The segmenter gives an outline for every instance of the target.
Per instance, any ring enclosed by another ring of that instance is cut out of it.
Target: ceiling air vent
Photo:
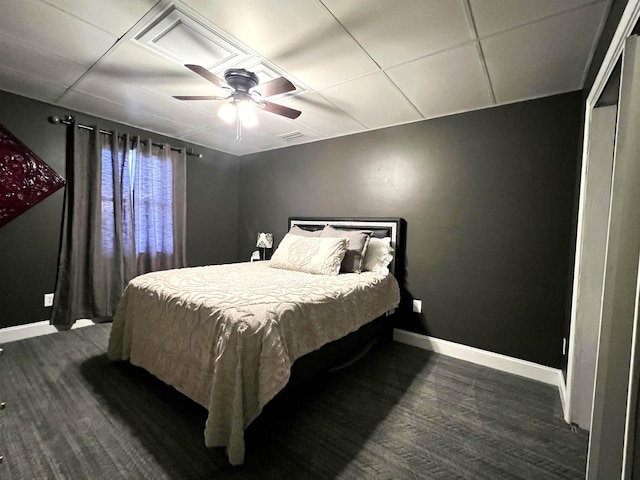
[[[303,132],[297,131],[293,131],[291,132],[282,134],[277,136],[277,137],[285,140],[288,141],[299,138],[304,136]]]

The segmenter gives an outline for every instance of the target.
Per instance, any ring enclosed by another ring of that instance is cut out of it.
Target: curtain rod
[[[51,123],[56,124],[60,124],[71,125],[74,119],[74,117],[70,115],[65,115],[64,117],[54,116],[50,116],[48,119]],[[184,149],[186,150],[186,154],[190,156],[194,156],[198,158],[202,158],[202,154],[194,152],[191,147],[187,148],[185,147],[181,148],[170,146],[171,150],[180,152]],[[81,124],[78,123],[76,127],[88,130],[95,130],[95,127]],[[110,131],[99,129],[98,128],[98,132],[110,136],[114,134]],[[165,144],[152,143],[153,146],[164,148]]]

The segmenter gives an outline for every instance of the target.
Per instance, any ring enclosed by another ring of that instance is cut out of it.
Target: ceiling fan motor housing
[[[288,80],[282,77],[271,79],[258,88],[259,79],[256,74],[243,68],[235,68],[226,70],[224,74],[224,81],[202,66],[193,64],[185,64],[185,67],[216,86],[223,89],[232,89],[231,93],[226,97],[203,95],[173,96],[179,100],[228,100],[232,103],[247,101],[252,102],[265,111],[293,119],[299,118],[301,111],[265,100],[265,98],[296,90],[295,86]]]
[[[255,88],[259,83],[258,75],[243,68],[238,69],[229,69],[225,71],[224,76],[225,80],[234,90],[247,93],[253,88]]]

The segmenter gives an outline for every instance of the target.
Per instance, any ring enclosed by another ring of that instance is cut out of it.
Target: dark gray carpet
[[[270,404],[246,433],[247,451],[245,466],[230,467],[221,449],[205,449],[202,435],[207,411],[146,373],[126,363],[111,364],[104,355],[110,327],[109,323],[6,344],[4,357],[0,357],[0,399],[8,405],[0,414],[0,452],[6,458],[0,466],[0,479],[197,479],[204,478],[277,479],[547,479],[584,478],[588,434],[574,431],[563,421],[556,388],[397,343],[380,345],[351,367],[313,380],[283,394]]]

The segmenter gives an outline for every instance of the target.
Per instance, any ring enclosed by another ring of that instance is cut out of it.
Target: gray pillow
[[[364,255],[373,232],[366,230],[345,230],[337,229],[327,224],[321,233],[321,237],[331,237],[348,238],[348,243],[347,250],[343,259],[340,272],[344,273],[361,273],[363,264]]]
[[[297,226],[298,225],[293,225],[288,233],[299,236],[308,237],[320,237],[322,232],[322,230],[318,230],[314,231],[306,230]]]

